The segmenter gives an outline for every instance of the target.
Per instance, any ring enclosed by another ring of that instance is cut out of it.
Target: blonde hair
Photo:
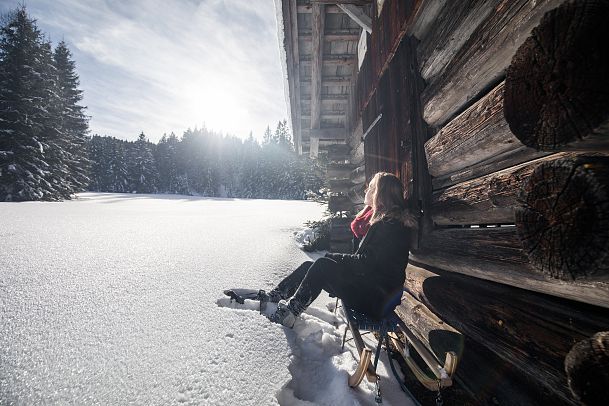
[[[393,174],[386,172],[378,172],[372,178],[368,187],[372,189],[372,207],[373,213],[370,220],[371,225],[386,218],[392,218],[397,220],[408,227],[417,228],[417,223],[416,217],[411,213],[404,197],[404,192],[402,183],[398,177]]]

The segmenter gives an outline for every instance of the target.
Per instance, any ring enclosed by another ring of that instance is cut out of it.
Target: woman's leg
[[[328,258],[323,257],[316,260],[307,271],[297,290],[289,301],[288,306],[294,315],[298,315],[304,311],[317,297],[321,292],[322,289],[332,294],[339,296],[348,288],[348,281],[344,276],[343,267],[333,260]]]
[[[309,269],[313,263],[312,261],[305,261],[297,268],[281,281],[269,294],[273,296],[273,292],[277,292],[282,299],[287,299],[293,296],[297,290],[303,280]]]

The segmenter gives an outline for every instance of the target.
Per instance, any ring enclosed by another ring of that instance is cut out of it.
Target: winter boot
[[[281,294],[280,293],[277,289],[274,289],[268,292],[261,290],[258,293],[258,298],[261,302],[265,302],[278,303],[282,298]]]
[[[284,301],[280,301],[277,306],[276,312],[268,316],[269,320],[275,323],[284,325],[285,327],[292,328],[294,325],[297,316],[290,308],[288,304]]]

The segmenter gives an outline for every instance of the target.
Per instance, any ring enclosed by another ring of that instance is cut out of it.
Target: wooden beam
[[[609,308],[609,280],[577,280],[569,282],[547,277],[531,263],[523,249],[521,240],[515,227],[490,227],[486,228],[458,228],[438,229],[424,236],[419,249],[413,252],[412,260],[438,268],[524,289]]]
[[[321,111],[321,116],[322,118],[333,119],[338,119],[345,118],[347,113],[343,112],[337,113],[325,112]],[[311,119],[310,111],[309,113],[305,113],[301,114],[301,119]]]
[[[321,101],[324,102],[346,103],[348,100],[348,95],[344,94],[323,94],[325,95],[321,95]],[[311,95],[302,94],[301,97],[302,102],[306,102],[310,103],[311,101],[312,100],[308,97]],[[313,115],[313,111],[311,108],[311,115]]]
[[[325,6],[318,4],[312,4],[312,49],[310,57],[311,65],[311,102],[310,106],[311,116],[310,124],[311,132],[310,137],[311,141],[310,152],[310,158],[317,158],[320,136],[313,134],[313,130],[319,130],[321,121],[321,84],[323,64],[324,57],[323,52],[323,44],[325,12],[324,11]]]
[[[528,0],[514,0],[501,3],[478,27],[443,68],[427,80],[427,85],[422,96],[424,104],[424,118],[431,126],[439,126],[447,122],[454,114],[465,106],[486,88],[494,83],[498,83],[508,67],[515,52],[526,39],[534,27],[538,24],[545,13],[561,4],[563,0],[550,0],[535,2]]]
[[[310,138],[316,138],[328,140],[338,140],[346,138],[346,128],[323,128],[321,129],[311,129],[310,134]]]
[[[293,68],[292,72],[293,78],[293,89],[295,93],[294,98],[296,105],[296,123],[292,122],[295,141],[296,152],[301,154],[302,131],[300,114],[302,109],[301,105],[300,70],[298,66],[298,62],[300,58],[299,52],[298,31],[298,22],[296,7],[296,2],[290,2],[291,35],[293,63]]]
[[[309,154],[310,158],[315,159],[318,157],[319,147],[319,138],[317,137],[310,137],[309,150]]]
[[[349,77],[337,76],[322,76],[322,85],[335,86],[348,86],[352,83]],[[305,77],[301,79],[301,83],[311,83],[311,77]]]
[[[522,187],[537,166],[559,159],[570,158],[575,158],[584,154],[571,152],[555,154],[528,162],[461,183],[452,186],[434,193],[432,200],[431,213],[434,223],[440,225],[503,224],[513,224],[515,220],[515,212],[520,207],[519,194]]]
[[[352,30],[331,30],[326,32],[324,36],[324,40],[329,42],[342,41],[351,41],[355,42],[359,41],[360,36],[359,32]],[[308,41],[312,40],[312,32],[309,30],[304,30],[299,32],[299,39],[304,41]]]
[[[464,2],[460,1],[449,1],[439,10],[435,10],[437,14],[430,30],[430,34],[423,38],[418,37],[421,41],[417,50],[418,58],[420,65],[421,76],[426,80],[434,76],[446,68],[448,64],[482,22],[493,12],[498,3],[497,1],[468,1]],[[429,9],[432,4],[426,5]]]
[[[342,54],[338,55],[332,54],[327,54],[323,55],[320,55],[320,57],[323,61],[323,65],[332,65],[334,66],[345,65],[345,66],[354,64],[356,60],[356,56],[353,54]],[[300,59],[300,63],[305,64],[312,64],[316,63],[314,55],[303,55]]]
[[[503,114],[503,103],[504,81],[485,96],[446,125],[433,137],[425,143],[425,150],[430,174],[435,177],[441,176],[457,171],[505,152],[518,148],[523,145],[511,132]]]
[[[370,5],[372,2],[372,0],[311,0],[312,5],[316,3],[321,4],[334,4],[338,5],[345,4],[349,4],[361,6]]]
[[[358,7],[352,4],[338,4],[338,8],[339,8],[368,33],[372,33],[372,22],[371,18],[364,13],[361,7]]]
[[[328,4],[325,6],[325,10],[326,14],[339,14],[344,12],[337,6],[338,5],[333,4]],[[311,13],[312,11],[312,4],[301,4],[303,5],[298,5],[297,8],[298,13],[302,13],[304,14]]]

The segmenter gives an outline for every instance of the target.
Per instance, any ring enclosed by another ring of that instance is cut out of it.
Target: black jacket
[[[412,231],[394,219],[384,219],[372,225],[360,244],[355,254],[327,253],[326,257],[330,258],[344,266],[358,283],[364,284],[370,288],[378,287],[387,292],[393,292],[397,289],[402,290],[405,279],[405,269],[408,262],[411,237]]]

